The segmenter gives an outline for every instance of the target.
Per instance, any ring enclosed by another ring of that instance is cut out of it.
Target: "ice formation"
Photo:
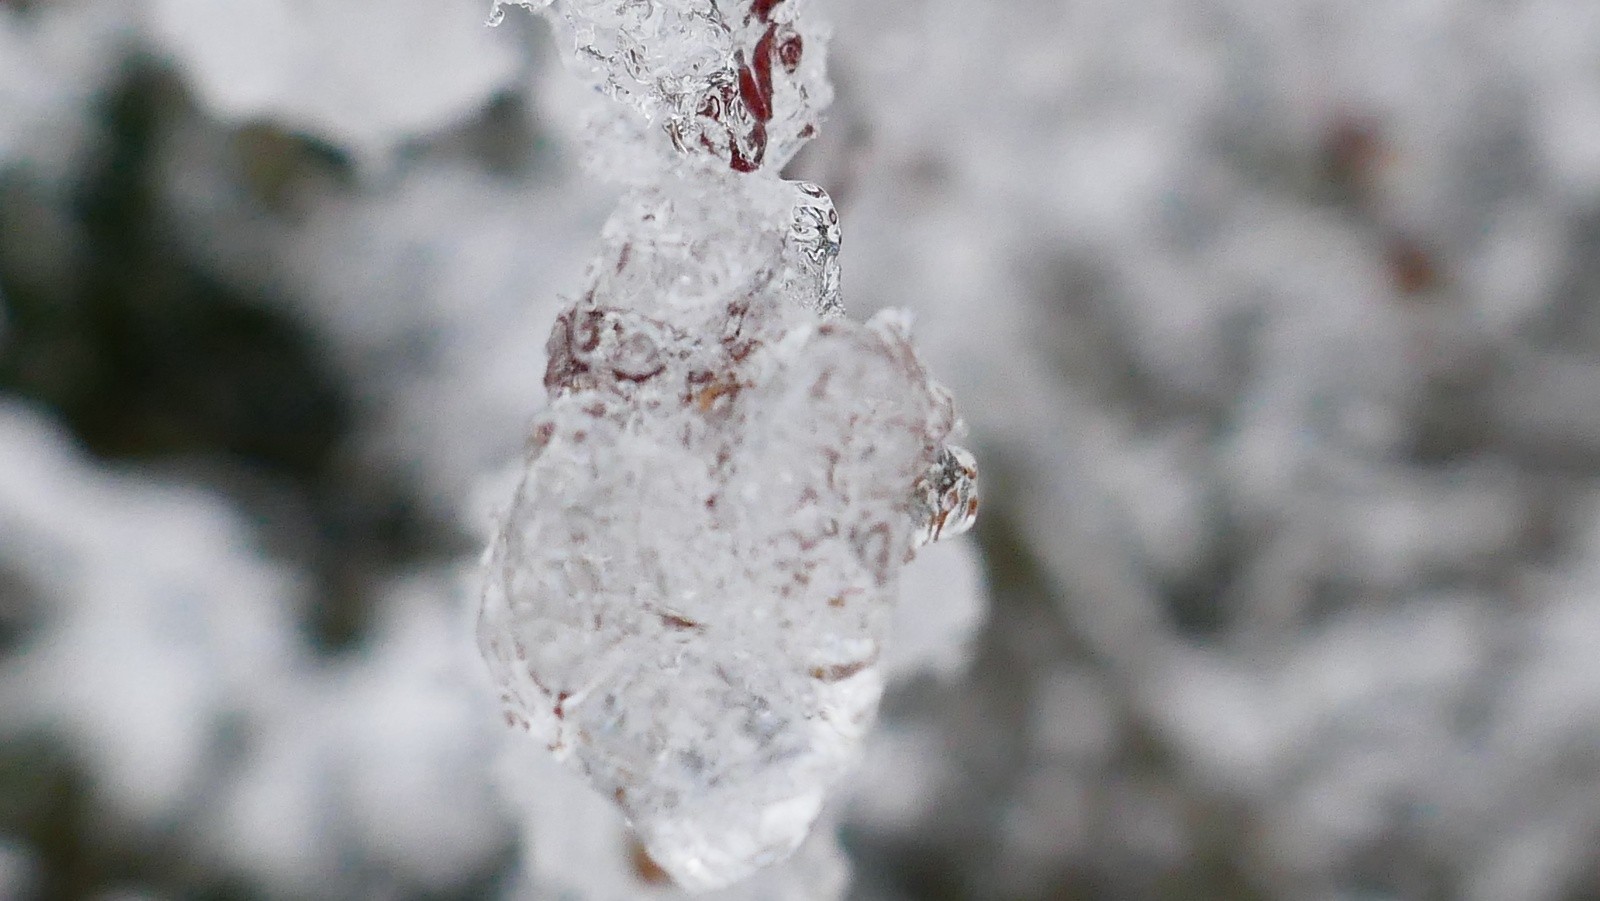
[[[850,832],[855,897],[870,901],[978,891],[1001,896],[1575,899],[1600,883],[1599,832],[1600,565],[1600,265],[1600,8],[1590,0],[1353,2],[1005,0],[974,9],[955,0],[831,0],[829,126],[784,172],[828,186],[850,223],[851,313],[865,319],[879,303],[918,311],[918,348],[981,432],[995,608],[971,671],[942,684],[906,676],[962,664],[950,651],[979,608],[971,544],[940,541],[907,567],[879,666],[889,698],[854,770],[791,858],[725,890],[727,897],[823,900],[841,892],[835,818]],[[577,158],[644,198],[685,159],[730,176],[758,122],[741,91],[766,24],[729,30],[722,90],[679,92],[680,154],[647,85],[619,75],[620,104],[557,69],[544,46],[480,28],[485,0],[395,0],[379,9],[304,0],[202,5],[191,0],[12,0],[0,10],[0,359],[38,337],[38,286],[76,319],[87,299],[73,285],[113,236],[84,233],[84,186],[148,191],[160,253],[313,336],[341,386],[360,399],[347,444],[351,475],[402,483],[410,501],[476,535],[511,493],[526,420],[542,403],[543,337],[583,272],[579,251],[621,193],[571,175]],[[85,896],[193,897],[228,890],[282,897],[433,893],[611,901],[674,898],[611,799],[486,711],[470,626],[443,615],[436,544],[394,562],[423,571],[377,597],[367,643],[324,658],[303,618],[326,599],[273,522],[276,490],[220,486],[218,449],[136,463],[84,456],[70,411],[9,385],[0,433],[0,897],[49,895],[65,872]],[[785,247],[774,293],[837,283],[837,218],[820,199],[756,230]],[[802,59],[771,90],[823,104],[816,19],[793,17]],[[964,509],[932,470],[911,496],[926,525]],[[50,821],[80,823],[57,840],[16,819],[19,797],[45,791]],[[774,108],[758,178],[790,152]],[[314,157],[264,203],[259,164],[301,167]],[[61,841],[127,867],[86,876]],[[483,785],[501,741],[521,784]],[[65,754],[82,791],[48,788]],[[114,112],[154,115],[146,130],[112,124]],[[308,530],[320,554],[344,545]]]
[[[610,170],[606,177],[627,180],[677,169],[716,168],[742,173],[775,172],[817,131],[818,115],[831,99],[822,53],[827,34],[816,17],[803,15],[805,0],[745,0],[720,4],[714,0],[676,0],[672,2],[549,0],[495,1],[490,22],[500,21],[503,4],[545,9],[560,41],[570,46],[569,62],[586,81],[619,102],[595,110],[593,154],[602,161],[633,159],[635,172]]]
[[[896,598],[898,572],[921,544],[966,530],[976,512],[972,455],[945,443],[958,426],[950,398],[918,362],[905,315],[888,311],[861,325],[841,316],[838,217],[825,191],[772,175],[812,133],[828,91],[820,62],[824,33],[803,14],[802,0],[755,0],[734,4],[689,0],[669,3],[558,2],[550,15],[592,83],[617,101],[597,127],[593,159],[608,161],[631,187],[607,225],[584,292],[557,320],[547,346],[549,407],[534,421],[524,478],[491,551],[479,641],[501,688],[507,723],[528,730],[627,814],[649,859],[685,889],[718,889],[788,856],[801,844],[856,752],[882,692],[881,656]]]

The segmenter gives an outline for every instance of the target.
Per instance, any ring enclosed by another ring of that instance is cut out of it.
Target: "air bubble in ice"
[[[558,317],[547,345],[549,406],[536,419],[522,481],[491,552],[479,638],[502,695],[506,718],[578,769],[625,813],[648,857],[685,889],[719,888],[786,857],[804,840],[830,789],[851,766],[882,689],[881,651],[898,595],[898,573],[919,545],[966,530],[976,512],[976,468],[970,453],[945,443],[958,425],[951,400],[916,358],[906,314],[886,310],[864,324],[843,317],[839,280],[840,224],[831,198],[816,184],[781,182],[774,173],[810,135],[829,94],[819,58],[827,30],[803,16],[804,0],[558,0],[548,12],[590,84],[617,100],[615,114],[665,131],[598,129],[597,138],[646,137],[622,173],[632,186],[607,224],[583,295]]]
[[[814,310],[824,316],[837,316],[843,313],[840,291],[840,269],[838,259],[841,243],[841,233],[837,213],[829,195],[818,185],[799,181],[794,185],[797,197],[785,250],[792,290],[806,297]]]

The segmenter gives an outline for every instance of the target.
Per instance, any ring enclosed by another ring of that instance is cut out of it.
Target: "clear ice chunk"
[[[511,4],[496,0],[489,21],[499,22],[503,5],[521,5],[544,12],[569,50],[568,63],[587,82],[620,102],[614,114],[640,116],[652,125],[659,139],[651,145],[658,160],[672,158],[672,166],[686,162],[745,173],[780,169],[817,130],[820,111],[832,100],[822,58],[827,32],[813,17],[802,16],[806,0],[562,0]]]
[[[883,644],[897,597],[899,571],[921,544],[965,530],[977,509],[972,455],[945,443],[958,424],[949,395],[930,378],[910,344],[908,318],[890,310],[864,324],[845,319],[839,293],[839,218],[825,190],[771,175],[811,133],[828,90],[819,58],[825,32],[802,15],[804,0],[556,1],[545,9],[592,84],[616,100],[617,127],[595,127],[596,140],[644,136],[643,147],[596,148],[596,159],[643,161],[610,173],[631,186],[606,225],[582,295],[559,315],[549,338],[544,382],[551,403],[535,420],[522,479],[489,555],[478,640],[500,689],[506,722],[541,741],[625,813],[648,860],[685,890],[718,889],[788,857],[805,840],[831,789],[852,764],[881,695]]]
[[[631,311],[581,307],[558,324],[549,375],[555,398],[536,423],[526,473],[493,551],[480,635],[509,719],[576,765],[626,812],[652,857],[685,888],[719,887],[788,855],[804,838],[830,786],[842,775],[873,715],[882,686],[877,664],[897,590],[897,574],[919,533],[912,487],[936,462],[954,419],[947,400],[929,381],[892,313],[862,325],[844,320],[795,326],[747,350],[719,335],[697,340]],[[758,335],[797,312],[777,296],[755,297],[743,315]]]

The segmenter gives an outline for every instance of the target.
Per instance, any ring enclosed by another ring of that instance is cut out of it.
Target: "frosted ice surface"
[[[558,324],[551,355],[552,404],[536,422],[527,473],[493,553],[481,641],[502,687],[508,718],[581,767],[629,815],[653,857],[685,887],[716,887],[786,855],[804,838],[830,784],[842,774],[873,714],[882,683],[876,666],[896,593],[896,570],[911,552],[917,527],[911,487],[934,462],[953,421],[948,401],[930,385],[894,317],[796,326],[771,343],[734,334],[695,339],[632,311],[580,306]],[[751,335],[764,335],[799,311],[758,295],[739,314]]]
[[[780,168],[816,130],[820,111],[832,97],[824,72],[822,51],[827,34],[815,18],[802,15],[805,0],[746,0],[732,3],[713,0],[568,0],[506,4],[497,1],[490,22],[498,22],[503,4],[545,9],[579,74],[620,102],[615,115],[641,116],[653,125],[655,158],[697,162],[741,172]]]
[[[841,318],[819,319],[819,307],[790,293],[785,261],[792,236],[793,189],[781,183],[723,178],[700,184],[671,181],[631,194],[608,226],[588,292],[559,318],[550,340],[545,384],[553,399],[535,423],[526,474],[493,553],[481,635],[511,720],[575,763],[628,814],[653,859],[685,888],[716,888],[784,857],[801,842],[873,715],[882,682],[876,665],[896,594],[897,571],[925,531],[922,483],[939,465],[955,419],[948,395],[931,382],[909,344],[905,319],[889,312],[864,325]]]
[[[610,801],[593,792],[581,777],[549,760],[525,759],[526,754],[507,754],[506,784],[530,820],[525,858],[534,863],[525,877],[525,890],[510,896],[534,899],[560,898],[569,901],[673,901],[690,895],[674,883],[631,832],[625,819]],[[722,891],[695,894],[706,901],[835,901],[844,897],[849,886],[849,866],[830,817],[826,813],[812,833],[789,859]]]
[[[787,275],[791,280],[791,290],[812,298],[812,303],[820,314],[829,316],[842,314],[843,308],[840,296],[840,270],[838,259],[841,242],[841,233],[838,217],[831,199],[820,186],[803,182],[793,184],[799,196],[794,206],[790,233],[786,246]]]
[[[765,292],[784,297],[795,309],[788,314],[793,322],[813,322],[818,316],[803,314],[806,308],[826,318],[842,314],[839,292],[837,216],[825,192],[810,184],[714,175],[700,182],[670,178],[631,190],[604,227],[602,247],[588,273],[593,292],[611,306],[637,308],[688,332],[737,328],[736,310],[750,292]]]
[[[479,640],[501,689],[507,724],[525,729],[578,769],[627,816],[648,859],[683,889],[718,889],[789,856],[803,842],[874,716],[882,685],[880,660],[898,593],[898,573],[919,545],[966,529],[976,511],[973,458],[944,443],[957,424],[950,396],[932,381],[910,346],[908,318],[889,311],[863,325],[843,318],[839,292],[837,212],[823,189],[770,176],[812,132],[827,91],[820,60],[823,32],[799,14],[803,0],[616,2],[562,0],[548,10],[593,84],[617,100],[617,113],[655,125],[633,170],[613,174],[632,186],[607,224],[582,297],[558,317],[547,346],[549,407],[535,419],[524,477],[491,553]],[[599,127],[597,139],[625,139],[630,129]]]

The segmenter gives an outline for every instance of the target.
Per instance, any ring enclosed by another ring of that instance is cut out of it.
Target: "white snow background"
[[[920,352],[959,401],[984,478],[975,533],[925,550],[907,573],[887,661],[892,685],[860,766],[794,859],[712,897],[732,899],[1594,899],[1600,888],[1600,7],[1590,0],[1218,0],[817,1],[831,28],[833,102],[820,135],[785,171],[827,187],[841,212],[846,311],[911,310]],[[0,0],[0,898],[668,898],[613,808],[503,725],[472,636],[481,550],[510,491],[529,421],[543,406],[544,338],[583,271],[615,192],[580,169],[583,96],[531,15],[489,30],[479,0]]]

